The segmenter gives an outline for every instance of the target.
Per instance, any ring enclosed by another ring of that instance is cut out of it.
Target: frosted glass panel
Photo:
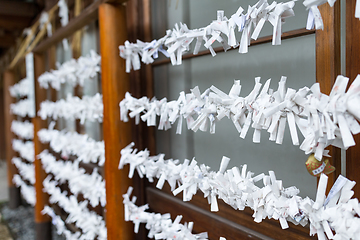
[[[156,89],[155,94],[159,98],[166,97],[170,100],[177,99],[180,91],[190,92],[190,88],[197,86],[203,91],[213,85],[226,92],[230,90],[234,79],[240,79],[242,86],[241,96],[246,96],[254,86],[254,78],[259,76],[263,84],[268,78],[272,79],[271,88],[276,89],[281,76],[287,76],[287,86],[296,89],[306,86],[311,86],[315,81],[315,35],[310,35],[293,39],[284,40],[281,46],[274,47],[266,44],[253,46],[245,57],[234,51],[219,54],[214,58],[210,55],[186,60],[182,66],[160,67],[155,68]],[[249,169],[256,174],[274,169],[278,178],[284,181],[285,186],[295,185],[300,188],[302,196],[309,196],[315,198],[316,178],[311,177],[306,171],[305,164],[307,157],[297,146],[292,146],[289,130],[285,131],[284,143],[280,146],[268,140],[269,134],[263,130],[260,144],[253,144],[252,139],[253,129],[250,129],[245,139],[241,139],[238,133],[230,120],[224,118],[217,125],[215,134],[199,131],[195,133],[188,131],[183,125],[183,135],[176,135],[174,126],[169,132],[157,131],[157,143],[159,152],[165,152],[168,157],[182,159],[195,157],[199,162],[208,165],[213,169],[217,170],[223,155],[231,158],[230,167],[248,164]]]
[[[56,53],[56,58],[57,64],[63,64],[64,62],[69,61],[72,57],[72,53],[70,49],[66,50],[64,50],[63,45],[61,42],[57,44]],[[69,84],[65,83],[61,85],[61,89],[57,93],[57,100],[66,98],[68,94],[69,94],[73,96],[74,95],[74,91],[73,87]],[[58,128],[61,129],[65,129],[69,131],[75,131],[75,120],[66,120],[62,118],[61,118],[57,121],[58,123]]]
[[[165,97],[169,100],[177,99],[181,91],[189,92],[191,88],[198,86],[202,92],[213,85],[227,93],[233,84],[234,79],[240,79],[242,87],[241,96],[245,96],[253,89],[255,77],[261,77],[261,82],[265,83],[267,79],[272,78],[271,88],[276,89],[281,76],[287,76],[287,86],[296,89],[306,86],[311,86],[315,81],[315,34],[291,39],[283,40],[281,46],[273,46],[269,43],[254,46],[250,47],[248,54],[239,54],[237,50],[219,53],[214,57],[208,55],[185,60],[181,66],[175,66],[167,65],[154,67],[155,95],[158,99]],[[261,143],[257,144],[252,142],[253,129],[250,129],[245,139],[241,139],[231,120],[224,118],[216,126],[216,134],[199,131],[195,133],[186,129],[184,122],[181,135],[176,134],[176,125],[168,131],[156,130],[157,152],[164,152],[167,157],[182,160],[196,158],[198,162],[206,164],[214,170],[218,170],[222,156],[226,156],[231,158],[229,167],[248,164],[248,169],[257,174],[271,170],[275,171],[277,178],[282,179],[285,187],[294,185],[299,188],[303,197],[308,196],[314,199],[316,190],[316,179],[308,174],[305,165],[308,156],[297,146],[293,146],[287,125],[283,145],[278,145],[268,140],[269,134],[263,130],[261,137]],[[171,1],[171,5],[167,7],[167,27],[172,28],[176,22],[184,22],[191,28],[203,27],[215,19],[217,10],[224,10],[226,16],[231,16],[240,5],[247,10],[247,6],[255,3],[257,1],[212,1],[200,0],[194,1],[180,0],[176,9],[176,1]],[[296,29],[305,28],[307,12],[301,2],[297,2],[294,9],[297,16],[286,19],[282,32]],[[264,28],[261,36],[272,34],[272,27],[268,22]],[[156,29],[154,37],[162,37],[164,33],[159,35],[160,31]],[[152,9],[156,10],[156,6]]]
[[[86,56],[90,55],[90,50],[94,50],[95,52],[99,53],[97,46],[98,46],[97,39],[98,29],[96,26],[95,21],[85,27],[82,35],[81,44],[81,50],[82,56]],[[96,122],[85,121],[84,128],[85,126],[85,133],[90,137],[98,141],[102,139],[101,134],[100,128],[100,124]],[[83,95],[94,96],[99,90],[99,81],[97,75],[94,79],[88,80],[85,83],[83,89]]]

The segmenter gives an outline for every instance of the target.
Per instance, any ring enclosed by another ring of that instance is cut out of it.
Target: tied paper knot
[[[200,240],[205,240],[209,238],[206,232],[198,234],[193,234],[192,231],[193,226],[193,222],[182,224],[180,222],[183,216],[178,215],[173,222],[169,213],[163,215],[147,212],[145,212],[149,207],[145,205],[139,207],[135,205],[136,197],[134,196],[130,199],[133,188],[129,186],[127,193],[123,195],[123,202],[125,210],[125,221],[131,221],[135,224],[134,228],[134,232],[138,234],[140,223],[145,223],[145,227],[149,230],[148,237],[158,239],[177,239]]]
[[[34,149],[34,145],[33,141],[24,141],[17,139],[13,139],[12,142],[12,146],[14,150],[15,151],[19,153],[20,157],[28,161],[29,162],[34,162],[34,155],[35,157]]]
[[[68,215],[65,221],[66,224],[73,223],[81,230],[81,239],[95,239],[95,238],[103,240],[107,239],[107,233],[104,219],[100,216],[94,212],[88,209],[88,201],[86,200],[79,203],[75,195],[66,196],[69,194],[66,191],[62,192],[60,188],[56,186],[59,184],[56,180],[51,180],[52,176],[49,176],[43,181],[44,191],[49,194],[49,202],[52,204],[57,203]]]
[[[35,172],[34,165],[33,163],[29,164],[23,162],[21,158],[15,157],[11,160],[16,167],[17,168],[20,175],[23,179],[29,181],[33,186],[35,183]]]
[[[35,188],[32,186],[27,185],[18,174],[15,174],[12,180],[15,185],[20,188],[20,191],[22,195],[26,201],[28,203],[32,206],[34,206],[36,202],[35,192]]]
[[[57,160],[55,157],[46,150],[38,155],[38,158],[41,159],[42,165],[44,169],[47,173],[51,173],[54,177],[54,179],[60,183],[67,181],[70,191],[76,196],[81,193],[85,199],[88,199],[91,206],[94,207],[101,205],[103,208],[106,204],[105,181],[102,176],[98,173],[98,169],[94,168],[93,172],[90,174],[85,173],[85,170],[79,166],[79,161],[75,160],[74,162]]]
[[[21,117],[25,117],[27,116],[31,118],[35,117],[35,100],[31,98],[28,98],[21,100],[16,103],[10,104],[10,109],[11,113],[17,115]]]
[[[13,120],[11,124],[11,131],[17,135],[18,136],[24,139],[33,139],[34,133],[34,128],[32,123],[28,121],[23,122],[19,121]]]
[[[145,176],[151,181],[158,177],[157,188],[161,189],[165,181],[168,182],[174,195],[183,192],[183,200],[188,202],[199,189],[211,205],[211,211],[219,211],[217,199],[221,199],[235,209],[242,210],[246,207],[250,207],[254,212],[253,217],[255,222],[260,222],[266,218],[279,220],[280,226],[284,229],[288,228],[288,222],[304,226],[310,223],[310,235],[316,234],[320,240],[326,239],[325,235],[330,239],[357,239],[360,233],[359,216],[360,207],[358,199],[351,199],[354,193],[352,189],[355,183],[340,175],[326,198],[325,194],[328,177],[321,173],[315,202],[308,197],[304,198],[298,197],[299,191],[295,186],[285,188],[281,180],[276,179],[274,171],[269,171],[269,175],[261,174],[254,176],[252,172],[247,171],[247,164],[243,165],[241,169],[235,167],[227,169],[230,158],[223,157],[218,171],[209,171],[209,167],[202,164],[199,167],[195,160],[186,160],[181,164],[176,160],[164,160],[164,155],[149,156],[149,150],[139,151],[133,148],[133,143],[121,150],[120,168],[130,163],[130,171],[136,170],[141,178]],[[126,206],[131,202],[129,198],[130,192],[124,196],[125,210],[125,219],[130,220],[130,211]],[[259,187],[255,182],[263,181],[263,187]],[[135,225],[140,224],[134,220]],[[146,204],[143,209],[147,208]]]
[[[330,7],[333,7],[336,1],[337,0],[304,0],[303,4],[309,11],[306,27],[309,30],[314,28],[315,25],[315,29],[322,29],[323,31],[324,27],[322,17],[320,12],[318,8],[319,6],[324,4],[327,2],[329,3]],[[356,1],[355,12],[355,18],[359,18],[360,20],[360,1],[358,0]]]
[[[71,155],[77,156],[77,160],[81,162],[88,163],[94,163],[103,166],[105,162],[105,156],[104,141],[96,141],[91,138],[85,134],[83,135],[76,132],[72,132],[60,131],[53,129],[53,124],[47,129],[42,129],[37,132],[39,139],[42,143],[49,143],[51,148],[56,152],[61,154],[65,159]]]
[[[102,122],[103,118],[103,111],[102,94],[97,93],[93,96],[83,96],[81,100],[78,96],[71,96],[69,93],[66,99],[61,99],[55,102],[48,101],[48,100],[41,102],[38,114],[44,121],[47,117],[51,117],[55,120],[59,118],[69,119],[70,120],[76,119],[80,119],[80,123],[84,124],[86,120],[93,122]]]
[[[23,97],[27,97],[32,94],[31,93],[32,87],[31,78],[25,78],[21,80],[18,83],[13,85],[14,86],[9,87],[10,95],[13,97],[17,97],[21,98]]]
[[[260,83],[260,78],[256,78],[253,90],[245,97],[240,96],[241,89],[240,80],[235,80],[234,84],[228,94],[213,86],[201,93],[198,87],[193,88],[189,94],[181,92],[178,99],[173,101],[162,100],[143,98],[137,99],[126,93],[124,98],[120,103],[120,117],[122,121],[129,121],[128,116],[135,119],[136,125],[141,120],[146,121],[148,126],[156,126],[156,116],[161,116],[158,125],[159,130],[168,130],[177,119],[178,123],[176,133],[181,135],[183,118],[186,120],[187,128],[195,132],[199,130],[206,132],[209,128],[210,133],[215,133],[216,123],[225,117],[229,118],[233,123],[241,138],[245,138],[250,127],[254,128],[253,143],[260,143],[261,132],[264,128],[269,134],[269,140],[274,141],[278,144],[282,144],[286,125],[288,124],[293,145],[298,145],[307,154],[314,153],[316,159],[321,160],[323,156],[328,156],[328,151],[324,149],[330,145],[346,149],[355,144],[353,135],[360,133],[360,126],[357,121],[360,117],[360,99],[359,95],[360,89],[360,76],[357,76],[347,92],[345,92],[349,79],[339,75],[329,96],[321,93],[319,84],[315,83],[311,88],[305,87],[297,91],[286,87],[286,77],[281,77],[277,91],[270,89],[270,79],[266,81],[264,85]],[[297,129],[299,129],[304,139],[300,145]]]
[[[74,87],[77,85],[84,86],[85,82],[90,80],[94,80],[98,74],[101,70],[100,66],[101,58],[94,50],[90,50],[90,54],[86,56],[80,56],[77,60],[73,59],[65,62],[61,65],[59,65],[57,70],[51,70],[50,72],[46,72],[39,76],[38,81],[41,87],[46,89],[50,86],[55,89],[59,91],[61,87],[61,84],[67,83]]]
[[[239,47],[239,53],[247,53],[250,42],[250,38],[257,39],[266,21],[270,22],[273,26],[273,45],[277,45],[281,44],[281,26],[285,18],[295,15],[292,9],[296,1],[290,1],[286,3],[281,3],[273,2],[270,6],[266,0],[260,0],[253,6],[249,6],[247,13],[242,13],[245,11],[241,6],[229,19],[224,15],[224,11],[217,11],[217,20],[202,28],[196,29],[189,29],[185,23],[176,24],[172,30],[167,30],[165,36],[158,40],[154,40],[149,43],[145,43],[139,40],[135,43],[130,43],[129,41],[125,41],[124,45],[119,46],[120,56],[126,60],[126,73],[132,69],[136,70],[140,69],[140,57],[142,62],[146,64],[151,64],[158,56],[158,51],[162,52],[166,57],[170,58],[172,65],[178,65],[182,64],[182,55],[190,50],[190,45],[196,38],[196,43],[194,47],[193,54],[197,54],[203,41],[205,46],[214,57],[216,54],[212,45],[217,40],[223,47],[225,51],[231,48]],[[239,32],[242,32],[240,44],[236,39],[235,30],[237,26]],[[254,30],[251,35],[252,26],[254,26]]]

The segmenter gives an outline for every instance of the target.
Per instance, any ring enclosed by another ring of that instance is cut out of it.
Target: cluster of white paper
[[[49,143],[51,148],[56,152],[61,154],[64,159],[72,155],[78,156],[77,160],[86,163],[96,163],[100,166],[103,166],[105,161],[105,156],[104,141],[96,141],[91,138],[85,134],[79,134],[76,132],[70,132],[54,130],[50,125],[49,129],[42,129],[37,133],[40,141],[43,143]]]
[[[360,132],[360,126],[356,119],[360,119],[360,99],[359,95],[360,85],[360,75],[355,79],[347,92],[345,92],[349,78],[338,76],[329,96],[321,93],[319,84],[315,83],[311,88],[305,87],[297,91],[293,89],[285,87],[286,77],[282,77],[276,92],[269,88],[270,79],[262,86],[260,78],[256,78],[254,89],[245,97],[240,97],[241,86],[240,80],[236,80],[229,93],[225,93],[213,86],[201,93],[197,86],[187,94],[181,92],[178,100],[167,102],[166,98],[159,100],[154,99],[150,100],[145,97],[137,99],[126,93],[125,99],[120,102],[121,120],[128,121],[128,111],[130,117],[135,118],[137,123],[141,120],[152,126],[156,126],[156,116],[160,116],[159,129],[169,129],[178,119],[177,133],[181,134],[182,120],[186,118],[187,128],[196,132],[197,130],[206,131],[210,128],[210,133],[215,133],[215,124],[224,117],[231,119],[241,138],[245,138],[250,126],[254,129],[253,142],[260,143],[261,130],[266,130],[270,135],[269,140],[282,144],[286,122],[288,123],[293,144],[300,145],[296,126],[305,138],[300,147],[306,154],[315,153],[315,157],[319,160],[328,153],[324,148],[331,145],[345,149],[356,144],[352,135]]]
[[[34,185],[35,183],[35,171],[34,164],[32,163],[28,164],[23,162],[21,158],[15,157],[13,159],[12,157],[12,162],[17,168],[21,177],[29,182]]]
[[[35,157],[34,149],[34,145],[33,141],[24,141],[17,139],[13,139],[12,141],[12,145],[13,149],[19,153],[20,157],[28,161],[29,162],[34,162],[34,155]]]
[[[41,87],[46,88],[50,86],[55,89],[59,91],[62,84],[66,82],[74,86],[78,85],[83,86],[86,80],[94,80],[98,73],[101,71],[100,64],[101,57],[92,49],[89,56],[81,56],[76,60],[72,59],[64,63],[58,67],[58,70],[51,70],[50,72],[46,72],[39,76],[38,81]]]
[[[92,207],[96,207],[100,204],[104,207],[106,203],[105,181],[102,176],[98,173],[98,169],[94,168],[93,172],[91,174],[87,174],[85,170],[79,166],[79,161],[66,161],[58,160],[51,154],[46,150],[45,150],[37,156],[41,159],[42,165],[44,169],[48,174],[51,173],[56,181],[57,181],[61,184],[67,181],[70,190],[76,197],[78,194],[82,194],[84,198],[88,199]]]
[[[250,42],[250,38],[257,39],[265,22],[270,22],[273,27],[273,36],[272,45],[281,45],[281,27],[285,18],[294,16],[293,8],[296,1],[290,1],[286,3],[276,3],[275,1],[270,4],[265,0],[260,0],[253,6],[249,6],[246,13],[241,6],[229,19],[224,15],[224,11],[217,11],[217,20],[215,20],[207,26],[199,29],[190,29],[184,24],[180,23],[180,27],[177,23],[173,30],[167,30],[166,35],[162,38],[158,40],[154,40],[150,43],[145,43],[139,40],[135,43],[131,43],[127,40],[124,46],[120,46],[120,56],[126,60],[126,72],[130,72],[131,68],[135,70],[140,69],[140,61],[139,54],[141,57],[141,61],[146,64],[151,64],[158,55],[158,50],[166,56],[170,57],[172,65],[180,65],[182,62],[182,55],[189,50],[191,42],[196,38],[196,44],[194,48],[193,54],[197,54],[203,41],[206,48],[208,48],[214,57],[216,54],[211,45],[216,41],[220,42],[223,46],[225,51],[231,48],[239,48],[239,53],[247,53]],[[240,42],[236,39],[235,32],[236,27],[242,33]],[[250,32],[254,26],[253,33]]]
[[[40,103],[40,109],[37,114],[44,120],[50,117],[56,120],[59,118],[63,118],[69,120],[80,119],[80,123],[84,125],[85,120],[93,122],[102,122],[103,118],[103,108],[102,95],[98,93],[93,96],[84,96],[81,98],[74,96],[68,95],[66,99],[61,99],[55,102],[52,102],[47,100]]]
[[[130,201],[130,196],[132,192],[133,188],[129,186],[127,193],[123,195],[124,199],[123,201],[125,210],[125,221],[131,221],[135,224],[134,228],[134,232],[138,234],[140,223],[146,223],[145,227],[149,230],[148,238],[173,240],[177,239],[188,240],[203,240],[208,239],[207,233],[192,234],[193,222],[182,224],[180,222],[183,216],[178,215],[173,222],[169,213],[161,215],[161,214],[150,213],[144,211],[149,208],[147,204],[139,207],[135,205],[136,199],[134,195]]]
[[[17,83],[10,87],[9,88],[10,95],[13,97],[25,97],[31,94],[32,86],[31,79],[29,78],[24,78]]]
[[[129,177],[131,178],[136,169],[140,177],[145,177],[151,182],[158,177],[157,188],[161,189],[167,180],[174,195],[183,192],[183,201],[190,201],[199,189],[211,205],[211,211],[219,211],[217,199],[221,199],[235,209],[242,210],[247,206],[254,210],[254,222],[260,222],[266,218],[278,220],[283,229],[288,228],[288,221],[304,226],[310,222],[310,235],[317,234],[319,239],[325,239],[325,233],[329,239],[359,239],[360,233],[360,207],[358,199],[351,199],[354,193],[351,189],[356,183],[341,176],[334,185],[326,199],[325,193],[327,182],[327,175],[321,174],[315,202],[307,197],[303,199],[298,195],[299,191],[295,186],[284,188],[281,180],[277,180],[274,172],[269,170],[269,176],[263,173],[254,177],[252,172],[247,171],[247,164],[243,165],[241,170],[237,167],[227,169],[230,158],[223,157],[218,171],[209,171],[209,167],[202,164],[198,165],[194,157],[193,161],[186,160],[181,165],[178,160],[164,160],[164,154],[149,157],[149,150],[139,151],[133,148],[133,143],[121,150],[120,169],[126,164],[130,165]],[[263,180],[263,187],[258,187],[254,183]],[[335,237],[331,230],[335,230]]]
[[[88,209],[88,201],[86,200],[78,203],[77,197],[74,195],[67,196],[67,191],[62,192],[60,188],[57,186],[59,182],[51,180],[52,176],[48,176],[43,182],[44,187],[44,191],[50,195],[49,202],[53,204],[56,203],[66,212],[69,214],[65,222],[68,223],[74,223],[82,232],[78,239],[96,239],[103,240],[107,239],[107,231],[103,217]]]
[[[34,99],[28,98],[26,99],[20,100],[16,103],[11,104],[10,107],[11,113],[17,115],[21,117],[25,117],[27,116],[33,118],[31,117],[35,117],[35,106]]]
[[[62,219],[60,216],[56,215],[54,211],[51,207],[47,206],[46,205],[42,211],[43,216],[44,215],[46,214],[49,215],[52,219],[52,223],[56,228],[57,234],[60,235],[64,235],[67,240],[79,240],[79,239],[83,240],[87,240],[88,239],[82,238],[81,239],[81,234],[79,231],[74,233],[68,230],[65,224],[66,224]]]
[[[27,121],[21,122],[23,121],[19,121],[13,120],[11,126],[11,131],[21,138],[26,139],[33,139],[34,134],[34,130],[33,125],[31,122]]]
[[[36,201],[35,192],[35,188],[32,186],[27,185],[18,174],[15,174],[13,178],[13,182],[16,186],[20,188],[20,191],[26,202],[33,206],[35,205]]]

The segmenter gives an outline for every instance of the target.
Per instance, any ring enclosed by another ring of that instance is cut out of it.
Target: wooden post
[[[324,26],[324,30],[316,30],[316,79],[320,84],[321,93],[329,94],[335,81],[337,76],[341,73],[340,46],[340,1],[336,1],[334,7],[330,7],[329,4],[324,4],[319,7],[323,20]],[[341,150],[338,148],[330,146],[328,148],[332,157],[329,159],[331,164],[336,168],[335,172],[329,175],[328,192],[341,171]]]
[[[360,74],[360,46],[359,44],[360,38],[359,34],[360,30],[360,23],[359,19],[355,18],[355,10],[356,0],[347,0],[346,3],[346,76],[349,77],[351,82],[355,79],[358,74]],[[358,182],[353,189],[355,193],[354,197],[360,199],[360,176],[359,172],[360,168],[360,136],[359,134],[354,137],[356,145],[348,149],[346,155],[346,175],[349,179]]]
[[[119,103],[124,97],[126,91],[129,91],[129,81],[128,74],[125,73],[125,62],[119,57],[118,46],[124,43],[127,38],[126,23],[126,10],[124,5],[115,3],[112,4],[104,3],[99,6],[100,49],[101,54],[102,80],[103,101],[104,107],[103,133],[105,144],[105,154],[106,160],[104,168],[106,184],[106,198],[107,202],[106,209],[106,217],[108,237],[109,240],[115,240],[124,239],[129,240],[134,239],[133,224],[124,221],[124,208],[122,203],[123,199],[122,194],[126,193],[127,189],[133,182],[128,177],[128,169],[118,170],[118,165],[120,157],[120,150],[131,142],[131,124],[120,121],[120,115]]]
[[[15,76],[13,71],[8,70],[4,72],[4,76],[3,80],[4,80],[3,86],[4,92],[4,110],[5,126],[6,148],[7,173],[8,180],[9,194],[9,207],[13,209],[21,205],[20,189],[16,187],[16,186],[12,181],[13,177],[17,172],[16,166],[12,164],[11,160],[15,156],[15,152],[12,147],[12,141],[14,138],[14,134],[11,130],[11,124],[14,119],[15,121],[15,116],[10,113],[10,104],[15,103],[15,98],[10,96],[9,87],[15,84]]]
[[[51,227],[51,220],[48,215],[44,215],[40,212],[44,209],[44,206],[50,204],[48,203],[49,195],[43,192],[43,182],[47,175],[42,166],[41,160],[35,157],[45,149],[45,145],[41,143],[37,135],[38,131],[43,128],[47,128],[47,124],[46,120],[42,120],[39,116],[35,116],[32,121],[34,126],[34,138],[35,158],[34,162],[35,168],[35,189],[36,193],[35,216],[35,220],[36,240],[52,240]],[[46,99],[46,89],[40,88],[37,78],[43,73],[45,72],[45,63],[44,56],[39,54],[34,54],[34,60],[35,84],[34,82],[35,90],[35,108],[37,113],[40,108],[40,103]]]

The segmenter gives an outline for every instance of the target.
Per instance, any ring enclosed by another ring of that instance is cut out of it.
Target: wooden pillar
[[[323,20],[324,26],[324,30],[316,30],[316,79],[320,84],[321,93],[329,94],[335,81],[337,76],[341,73],[340,44],[340,1],[336,1],[334,7],[330,7],[329,4],[323,4],[319,7]],[[329,146],[330,154],[333,157],[329,159],[331,164],[336,168],[335,172],[329,175],[328,192],[341,171],[341,150],[335,147]]]
[[[34,162],[35,168],[35,189],[36,193],[35,216],[35,220],[36,240],[52,240],[51,227],[51,220],[48,215],[44,215],[40,212],[44,209],[44,206],[49,204],[48,200],[49,198],[48,194],[43,192],[43,180],[47,177],[46,173],[42,167],[41,160],[35,157],[45,149],[45,145],[41,143],[37,135],[38,131],[43,128],[47,128],[47,124],[46,120],[42,120],[39,116],[35,116],[32,121],[34,126],[34,138],[35,158]],[[37,78],[43,73],[45,72],[45,63],[44,56],[39,54],[34,54],[34,60],[35,84],[34,82],[35,90],[35,108],[37,113],[40,108],[40,103],[46,99],[46,89],[40,88]]]
[[[349,77],[351,82],[355,79],[358,74],[360,74],[360,34],[360,20],[355,17],[355,10],[356,0],[347,0],[346,3],[346,76]],[[352,180],[357,182],[354,188],[355,193],[354,197],[360,199],[360,176],[359,172],[360,168],[360,136],[359,134],[354,137],[356,145],[348,149],[346,155],[346,174],[348,178]]]
[[[9,194],[9,207],[13,209],[18,207],[21,204],[20,189],[16,187],[12,181],[13,177],[17,172],[17,168],[12,164],[11,159],[15,156],[15,152],[12,147],[12,141],[14,138],[14,134],[11,130],[11,124],[14,119],[15,121],[15,116],[10,113],[10,104],[15,103],[15,98],[10,96],[9,87],[15,84],[15,76],[13,71],[8,70],[4,72],[3,84],[4,94],[4,113],[5,127],[6,149],[7,173],[8,180]]]
[[[120,150],[126,146],[131,142],[131,124],[120,121],[120,115],[119,102],[125,97],[125,92],[129,91],[129,78],[125,71],[125,62],[119,57],[118,46],[124,43],[127,38],[126,23],[126,15],[125,6],[119,3],[104,3],[99,6],[100,49],[101,54],[102,84],[104,110],[103,131],[105,146],[105,154],[106,160],[104,168],[106,184],[106,198],[107,202],[106,209],[106,217],[108,236],[108,240],[115,240],[124,239],[129,240],[134,239],[133,224],[124,220],[124,208],[122,203],[123,199],[122,195],[126,193],[128,186],[132,185],[132,181],[128,177],[128,168],[122,170],[118,170],[118,165],[120,157]]]

